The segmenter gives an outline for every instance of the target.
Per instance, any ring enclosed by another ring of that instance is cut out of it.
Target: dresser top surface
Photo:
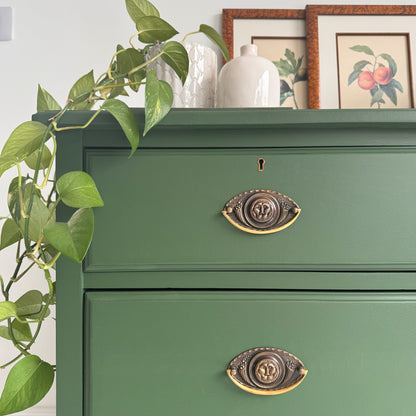
[[[276,126],[283,128],[290,128],[295,126],[299,128],[323,127],[334,128],[340,127],[357,128],[376,127],[405,128],[416,128],[416,109],[392,109],[374,110],[362,109],[340,110],[336,109],[326,110],[294,110],[287,108],[280,108],[226,109],[213,108],[211,109],[172,109],[156,128],[158,129],[169,128],[192,129],[207,128],[216,129],[221,128],[225,129],[236,128],[272,128]],[[94,111],[73,111],[65,114],[61,121],[61,125],[81,125],[88,121]],[[89,128],[119,128],[118,122],[109,114],[104,112],[95,119]],[[45,123],[55,112],[45,112],[34,115],[32,119]],[[144,122],[144,108],[133,108],[132,110],[139,123]]]

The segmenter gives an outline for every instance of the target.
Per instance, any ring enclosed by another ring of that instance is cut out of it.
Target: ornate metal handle
[[[301,209],[292,199],[280,193],[269,190],[252,190],[239,194],[226,203],[222,213],[232,225],[246,232],[257,234],[267,234],[276,232],[288,227],[297,219],[300,213]]]
[[[302,362],[297,358],[288,352],[274,348],[264,347],[251,349],[240,354],[231,361],[226,371],[231,380],[239,387],[248,392],[259,395],[275,395],[284,393],[293,389],[302,382],[307,373]]]

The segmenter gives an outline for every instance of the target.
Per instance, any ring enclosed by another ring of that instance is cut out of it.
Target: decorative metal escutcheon
[[[275,395],[284,393],[293,389],[301,383],[306,376],[307,372],[303,364],[298,358],[283,350],[269,347],[251,349],[240,354],[231,361],[226,371],[231,380],[239,387],[248,392],[259,395]]]
[[[301,210],[299,206],[290,198],[278,192],[269,190],[250,190],[242,193],[234,197],[226,203],[222,213],[232,225],[246,232],[257,234],[267,234],[276,232],[288,227],[298,218]]]

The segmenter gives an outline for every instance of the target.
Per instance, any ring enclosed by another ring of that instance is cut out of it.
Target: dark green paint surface
[[[87,343],[85,368],[89,382],[86,388],[87,416],[105,416],[142,414],[148,416],[172,415],[191,416],[234,415],[243,416],[267,414],[338,416],[409,416],[416,406],[414,388],[416,329],[414,317],[416,312],[416,296],[408,294],[354,294],[262,292],[117,292],[95,293],[87,293],[86,337]],[[300,358],[309,372],[304,381],[292,391],[282,395],[270,397],[252,395],[237,388],[224,373],[230,360],[243,351],[258,346],[271,346],[285,349]]]
[[[415,238],[416,110],[322,110],[290,111],[264,109],[194,110],[174,110],[140,142],[138,152],[128,160],[129,145],[116,121],[109,114],[101,113],[88,129],[58,133],[57,176],[74,169],[92,173],[102,194],[106,206],[96,209],[95,237],[87,260],[83,266],[62,258],[57,264],[57,416],[155,415],[192,416],[222,415],[401,416],[413,415],[416,404],[414,385],[416,338],[416,283]],[[281,347],[299,357],[310,372],[303,383],[293,391],[281,396],[261,397],[241,391],[224,375],[228,362],[244,350],[259,346]],[[225,203],[240,192],[259,188],[276,190],[294,199],[303,208],[298,220],[286,230],[267,236],[249,235],[233,227],[220,213]],[[69,112],[63,117],[62,126],[86,124],[92,112]],[[57,214],[60,221],[68,220],[73,210],[61,206]],[[134,114],[143,132],[144,110],[135,108]],[[265,172],[257,172],[257,158],[265,158]],[[36,114],[33,119],[46,122],[53,113]]]
[[[414,149],[402,148],[387,151],[382,148],[362,149],[316,148],[312,149],[265,149],[141,150],[129,161],[125,152],[110,151],[87,152],[87,169],[95,179],[106,205],[96,212],[96,229],[94,241],[88,256],[86,271],[109,270],[178,269],[268,269],[391,270],[415,268],[416,234],[416,194],[412,178],[416,178],[416,154]],[[253,189],[270,189],[283,193],[296,201],[303,210],[294,225],[275,234],[257,235],[245,233],[232,226],[220,213],[227,201],[238,194]],[[257,172],[257,161],[260,156],[265,159],[265,172]]]

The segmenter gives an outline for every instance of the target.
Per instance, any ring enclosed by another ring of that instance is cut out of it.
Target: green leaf
[[[305,68],[299,68],[297,71],[294,81],[294,83],[300,82],[302,81],[306,81],[307,79],[307,69]]]
[[[0,302],[0,322],[7,319],[14,317],[17,317],[17,308],[15,303],[8,301],[2,301],[4,302]]]
[[[143,55],[137,50],[133,48],[129,48],[121,52],[117,56],[117,72],[121,74],[128,73],[133,69],[145,63],[145,59]],[[146,73],[144,69],[142,69],[135,72],[129,76],[129,80],[133,82],[140,82],[146,77]],[[130,87],[137,92],[139,85]]]
[[[284,77],[283,78],[287,77],[292,74],[293,74],[293,69],[287,60],[280,59],[279,61],[273,61],[273,62],[276,66],[278,69],[280,77]]]
[[[19,241],[22,237],[22,235],[17,225],[13,219],[7,219],[2,228],[1,235],[0,246],[0,250],[1,250]]]
[[[355,45],[357,46],[350,47],[350,49],[358,52],[362,52],[368,55],[375,56],[373,51],[367,46],[363,45]]]
[[[389,68],[391,70],[393,78],[397,72],[397,65],[395,61],[389,54],[385,53],[379,55],[388,62]]]
[[[286,100],[287,99],[294,96],[294,95],[293,91],[288,91],[284,93],[281,93],[280,96],[280,105],[282,105]]]
[[[392,103],[397,106],[397,95],[396,90],[390,83],[386,85],[380,85],[381,90],[385,93]]]
[[[204,34],[213,42],[219,47],[223,55],[225,60],[228,61],[230,60],[230,57],[228,49],[223,39],[219,33],[213,28],[210,26],[205,24],[201,24],[199,28],[199,31]]]
[[[73,171],[65,174],[58,179],[56,183],[56,188],[62,201],[68,206],[76,208],[95,207],[103,206],[104,204],[97,189],[94,181],[90,175],[81,171]]]
[[[78,79],[72,87],[69,93],[68,100],[74,100],[74,105],[70,108],[73,110],[83,110],[90,109],[94,104],[87,101],[91,92],[95,85],[93,71],[90,72]]]
[[[12,328],[13,334],[16,340],[20,342],[30,342],[32,338],[30,327],[28,323],[18,321],[15,318],[12,322]],[[9,333],[8,326],[0,326],[0,337],[5,338],[3,339],[11,340]]]
[[[76,211],[68,222],[69,223],[57,223],[46,226],[44,230],[45,235],[48,240],[56,249],[60,251],[66,256],[78,262],[81,262],[85,256],[92,239],[94,224],[94,218],[92,208],[84,208]]]
[[[21,216],[21,206],[19,197],[18,184],[18,176],[11,181],[9,186],[8,193],[8,197],[7,201],[8,203],[9,211],[16,224],[20,224],[19,223]],[[22,178],[21,185],[21,190],[23,197],[25,193],[26,183],[26,178]]]
[[[146,134],[150,129],[161,121],[168,113],[173,103],[173,94],[170,85],[164,81],[158,81],[156,77],[156,71],[152,69],[148,72],[145,93],[145,129],[144,134]]]
[[[13,158],[15,163],[19,163],[38,149],[42,144],[44,136],[46,133],[47,127],[42,123],[35,121],[28,121],[21,124],[13,131],[2,149],[1,156],[7,159],[9,158]]]
[[[296,68],[296,61],[294,52],[287,48],[286,47],[285,53],[285,57],[287,58],[293,69],[293,72],[295,72]]]
[[[356,71],[362,71],[365,66],[367,65],[371,65],[371,63],[369,61],[365,60],[361,60],[354,65],[353,69]]]
[[[352,84],[356,79],[358,79],[359,74],[363,71],[359,70],[355,70],[349,75],[348,80],[348,86]]]
[[[37,290],[30,290],[23,295],[15,302],[17,309],[17,315],[20,317],[26,317],[30,315],[36,314],[40,312],[42,308],[42,294]]]
[[[161,42],[165,41],[169,39],[178,33],[171,25],[162,19],[158,17],[154,16],[146,16],[141,18],[136,22],[136,26],[139,33],[139,40],[144,43],[150,43]]]
[[[44,146],[41,158],[40,167],[40,169],[47,169],[49,166],[51,162],[52,156],[50,151],[48,147]],[[25,160],[26,165],[31,169],[35,170],[36,168],[37,160],[41,149],[37,149],[37,150],[27,157]]]
[[[0,416],[7,415],[21,411],[33,406],[41,400],[51,388],[54,378],[54,371],[51,365],[43,361],[38,356],[30,355],[25,357],[15,364],[8,375],[0,401]]]
[[[126,104],[121,101],[114,99],[108,99],[103,104],[102,108],[109,112],[119,123],[131,146],[131,151],[129,157],[133,155],[137,148],[139,143],[139,136],[140,136],[138,127],[137,122],[130,108]]]
[[[154,16],[159,17],[159,13],[157,9],[149,1],[145,0],[126,0],[126,7],[129,14],[133,21],[137,24],[139,19],[145,16]]]
[[[370,91],[372,98],[370,103],[370,107],[374,106],[373,105],[381,100],[383,95],[383,91],[376,86],[372,89]]]
[[[170,41],[164,46],[163,51],[162,58],[176,73],[180,79],[183,85],[185,82],[188,74],[189,64],[189,60],[187,52],[183,45],[178,42],[174,41]]]
[[[29,220],[29,232],[28,232],[30,240],[34,241],[38,241],[42,234],[43,228],[48,220],[50,215],[50,211],[45,204],[36,193],[33,198],[33,202]],[[30,191],[31,186],[26,186],[25,190],[24,201],[25,213],[28,214],[28,210]],[[25,227],[25,219],[21,218],[18,224],[23,234]],[[54,220],[54,216],[51,219],[52,223]]]
[[[9,155],[9,156],[2,157],[4,156],[0,156],[0,177],[1,177],[3,173],[18,163],[16,159],[13,156]]]
[[[39,112],[53,110],[61,110],[61,107],[53,97],[42,87],[38,84],[37,103],[37,111]]]
[[[390,83],[391,86],[395,88],[399,91],[403,93],[403,88],[400,82],[395,79],[392,79]]]
[[[40,320],[40,319],[42,316],[46,307],[46,305],[42,305],[41,309],[39,312],[32,314],[26,316],[25,318],[32,320]],[[44,318],[48,317],[50,314],[50,310],[51,309],[47,308],[46,312],[43,317]]]

